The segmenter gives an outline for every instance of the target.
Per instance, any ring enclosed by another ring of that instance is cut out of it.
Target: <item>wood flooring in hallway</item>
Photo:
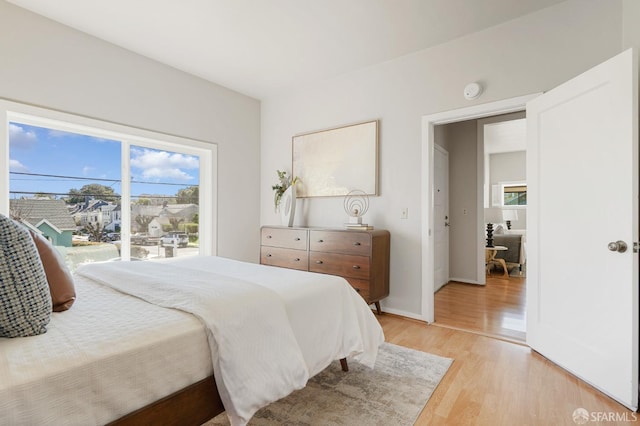
[[[485,286],[455,282],[451,282],[442,287],[435,295],[435,325],[474,332],[516,342],[524,343],[526,339],[526,278],[514,277],[504,278],[500,275],[487,276],[487,282]]]

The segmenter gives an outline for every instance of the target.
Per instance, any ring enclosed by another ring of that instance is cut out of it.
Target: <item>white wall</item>
[[[259,260],[260,102],[112,45],[4,2],[0,0],[0,97],[11,100],[141,128],[218,144],[218,255],[252,261]]]
[[[271,185],[275,182],[277,168],[291,170],[291,138],[294,134],[372,119],[380,119],[380,197],[372,197],[366,221],[391,232],[391,295],[381,303],[386,310],[404,314],[421,315],[421,213],[420,200],[421,116],[547,90],[620,52],[623,44],[622,14],[624,0],[571,0],[527,16],[451,42],[327,81],[283,93],[264,100],[262,104],[261,203],[261,224],[279,224],[273,210]],[[341,198],[303,199],[298,207],[302,213],[296,220],[301,225],[341,226],[344,220]],[[480,81],[485,87],[485,93],[475,101],[466,101],[461,94],[464,86],[471,81]],[[409,219],[400,220],[400,209],[409,208]]]

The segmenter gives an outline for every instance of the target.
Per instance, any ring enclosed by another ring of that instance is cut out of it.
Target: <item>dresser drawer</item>
[[[365,290],[368,292],[370,287],[370,281],[368,280],[359,279],[351,278],[346,278],[350,285],[356,289],[360,291]]]
[[[335,253],[309,252],[309,269],[310,271],[352,278],[369,279],[370,267],[369,257],[365,256],[344,255]]]
[[[349,231],[328,231],[312,230],[309,237],[310,251],[320,251],[369,256],[371,245],[371,235],[365,232]]]
[[[355,291],[368,303],[370,303],[369,301],[370,297],[369,290],[367,289],[363,289],[355,288],[354,286]]]
[[[261,229],[261,245],[266,246],[287,248],[301,250],[307,250],[307,230],[303,229],[285,228],[271,228],[265,227]]]
[[[283,267],[292,269],[305,270],[308,268],[307,253],[305,250],[298,250],[275,247],[261,246],[261,257],[260,264]]]

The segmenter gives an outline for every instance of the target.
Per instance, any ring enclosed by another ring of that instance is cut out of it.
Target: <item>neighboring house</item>
[[[153,236],[159,236],[163,233],[161,228],[171,226],[171,219],[176,219],[182,223],[191,222],[199,210],[199,206],[195,204],[168,204],[161,206],[137,205],[132,205],[132,229],[135,233],[141,231],[135,219],[138,216],[142,216],[154,218],[149,225],[149,232],[152,232],[151,228],[153,223],[154,230],[160,230],[155,232],[161,234]]]
[[[121,216],[121,210],[120,205],[101,200],[91,199],[82,204],[78,204],[72,208],[71,214],[75,221],[79,226],[84,227],[88,224],[99,224],[100,228],[106,230],[115,231],[116,226],[120,226]]]
[[[149,223],[148,228],[148,232],[151,237],[160,237],[164,234],[163,229],[162,223],[160,223],[159,218],[155,218]]]
[[[12,199],[10,202],[10,209],[12,216],[19,218],[25,225],[34,230],[41,233],[52,242],[53,245],[59,246],[72,247],[72,236],[76,228],[74,220],[69,213],[65,202],[61,200],[39,199]]]
[[[121,224],[121,214],[122,212],[120,203],[110,211],[110,222],[106,225],[104,227],[105,230],[115,232],[120,230]]]

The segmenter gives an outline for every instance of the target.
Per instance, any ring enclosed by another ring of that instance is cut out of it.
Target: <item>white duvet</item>
[[[258,409],[305,386],[307,379],[321,371],[336,359],[350,356],[373,368],[378,348],[384,339],[381,327],[364,301],[343,278],[253,264],[215,257],[171,258],[161,262],[112,262],[83,265],[77,273],[103,284],[160,306],[186,311],[198,317],[206,326],[216,382],[227,413],[233,425],[244,425]]]
[[[48,425],[79,426],[103,425],[213,375],[213,367],[205,327],[195,316],[178,310],[163,308],[122,293],[76,274],[74,278],[77,299],[70,311],[54,312],[45,334],[22,338],[0,338],[0,425],[25,426],[44,426]]]

